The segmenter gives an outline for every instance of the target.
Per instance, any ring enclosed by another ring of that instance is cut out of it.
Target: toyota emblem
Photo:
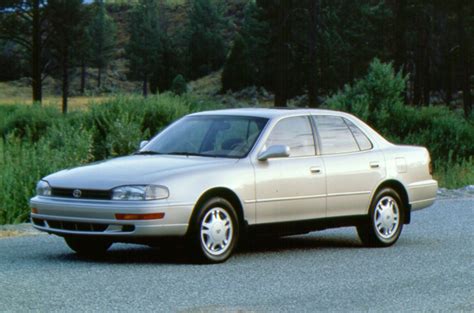
[[[76,198],[80,198],[82,194],[81,190],[77,189],[76,188],[73,192],[73,196]]]

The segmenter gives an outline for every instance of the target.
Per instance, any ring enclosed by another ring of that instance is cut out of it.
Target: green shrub
[[[9,134],[5,139],[0,140],[0,169],[2,176],[0,183],[0,224],[9,223],[16,223],[25,221],[29,216],[28,202],[35,192],[35,186],[38,180],[44,176],[62,169],[75,166],[89,162],[92,158],[91,152],[92,144],[91,132],[84,129],[77,129],[65,124],[53,126],[44,137],[40,138],[36,143],[31,143]]]
[[[434,164],[435,173],[434,176],[438,181],[439,185],[446,188],[458,188],[463,186],[470,185],[474,184],[474,157],[470,157],[470,158],[455,162],[451,160],[447,161],[436,161]]]
[[[433,160],[447,161],[451,154],[451,162],[463,161],[474,154],[474,125],[455,112],[450,111],[447,107],[438,106],[417,108],[404,105],[402,101],[402,92],[406,80],[399,74],[395,74],[391,65],[381,63],[376,58],[370,66],[368,74],[363,78],[355,82],[353,86],[346,85],[344,90],[329,98],[326,102],[326,106],[332,109],[347,111],[366,121],[386,138],[396,143],[412,144],[426,146],[429,150]]]
[[[61,117],[61,113],[57,110],[51,107],[27,106],[20,105],[18,106],[9,106],[11,107],[6,118],[4,117],[2,129],[2,136],[5,137],[12,134],[20,138],[27,138],[34,142],[38,141],[46,132],[48,128],[52,126],[55,122],[55,121]]]
[[[433,160],[456,162],[468,158],[474,154],[474,126],[466,121],[463,117],[451,111],[445,107],[429,107],[417,108],[404,106],[400,106],[391,112],[386,119],[380,121],[379,130],[397,142],[408,144],[422,145],[428,148],[432,156]]]
[[[380,118],[384,118],[395,108],[403,106],[403,102],[402,93],[405,88],[407,77],[402,77],[401,73],[395,73],[391,64],[383,63],[376,58],[371,62],[367,75],[361,79],[356,81],[353,85],[346,85],[342,91],[329,98],[326,103],[331,108],[354,113],[371,124],[376,124]]]
[[[141,97],[119,97],[91,107],[90,113],[86,114],[85,121],[88,128],[93,129],[94,133],[94,148],[93,155],[96,160],[108,158],[114,156],[129,154],[136,150],[141,139],[146,139],[154,135],[168,124],[186,114],[190,113],[192,107],[186,99],[169,94],[162,94],[145,98]]]
[[[171,87],[171,92],[172,92],[177,95],[181,95],[186,93],[188,89],[186,81],[183,75],[179,74],[173,79]]]

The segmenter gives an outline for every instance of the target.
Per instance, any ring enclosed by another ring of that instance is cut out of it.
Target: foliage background
[[[171,122],[188,113],[205,110],[225,108],[220,104],[186,94],[181,96],[167,93],[145,98],[138,96],[118,96],[99,104],[92,103],[88,110],[76,111],[64,117],[57,109],[23,105],[0,106],[0,128],[2,135],[0,142],[0,171],[2,175],[0,182],[0,224],[26,221],[29,213],[28,202],[30,197],[34,195],[36,182],[42,177],[59,170],[95,161],[129,154],[135,151],[140,140],[151,137]],[[401,92],[407,79],[395,73],[391,65],[374,59],[366,76],[329,98],[325,104],[327,108],[350,112],[367,121],[384,136],[395,143],[423,145],[429,149],[435,166],[435,175],[442,186],[453,188],[474,183],[474,144],[474,125],[459,114],[442,107],[428,107],[419,109],[403,105]]]

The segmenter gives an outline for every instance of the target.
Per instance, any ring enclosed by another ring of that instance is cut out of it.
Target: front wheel
[[[394,244],[398,239],[401,233],[403,226],[404,214],[402,201],[396,191],[390,188],[386,188],[379,191],[375,197],[370,208],[368,217],[364,224],[357,226],[357,230],[359,237],[364,244],[370,246],[386,247]]]
[[[108,250],[112,244],[112,242],[102,239],[95,238],[89,237],[65,237],[64,239],[69,247],[79,255],[90,256],[96,256],[104,254]]]
[[[231,255],[235,249],[239,236],[239,225],[237,215],[231,203],[224,198],[216,197],[205,202],[198,210],[195,220],[192,225],[192,229],[188,238],[193,258],[199,262],[212,263],[218,263],[227,260]]]

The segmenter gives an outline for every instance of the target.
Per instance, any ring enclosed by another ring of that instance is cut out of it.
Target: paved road
[[[115,245],[108,256],[99,260],[82,259],[72,254],[59,238],[45,235],[4,239],[0,240],[0,311],[79,311],[145,311],[218,312],[339,311],[459,311],[474,312],[474,198],[469,199],[441,200],[432,207],[413,215],[412,225],[406,226],[397,245],[386,249],[370,249],[361,247],[352,228],[325,231],[303,236],[281,239],[273,243],[263,242],[237,254],[226,263],[218,265],[188,265],[178,255],[169,257],[156,249],[132,245]]]

